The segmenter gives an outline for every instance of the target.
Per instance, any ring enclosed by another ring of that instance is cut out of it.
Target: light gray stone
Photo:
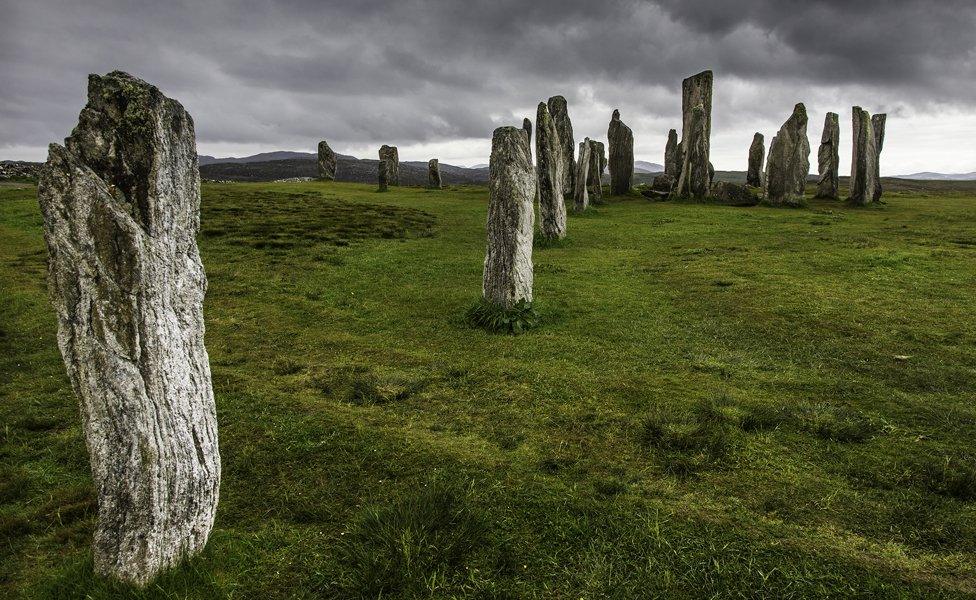
[[[749,150],[748,159],[748,166],[746,182],[748,186],[757,187],[762,187],[762,181],[763,165],[765,157],[765,153],[764,136],[759,132],[755,133]]]
[[[329,147],[328,142],[324,140],[319,142],[318,147],[318,173],[320,179],[325,180],[334,181],[337,173],[337,158],[335,152]]]
[[[387,162],[387,181],[389,185],[400,186],[399,173],[399,163],[398,150],[396,146],[383,145],[379,151],[379,160]]]
[[[816,197],[826,199],[839,199],[839,118],[838,113],[828,112],[825,117],[824,125],[821,142],[818,152],[818,169],[819,177]]]
[[[585,138],[580,142],[575,181],[579,182],[574,192],[574,212],[583,212],[588,208],[589,202],[588,186],[585,184],[588,180],[588,174],[591,161],[591,146],[589,138]]]
[[[88,77],[88,101],[64,146],[52,144],[40,178],[38,193],[49,255],[49,291],[58,321],[58,343],[74,393],[78,397],[98,505],[93,548],[94,567],[98,573],[143,587],[158,573],[203,550],[211,530],[219,496],[220,472],[216,417],[208,356],[204,344],[203,302],[207,284],[196,241],[199,225],[200,185],[193,121],[180,104],[146,82],[119,71]]]
[[[714,172],[707,158],[708,148],[704,105],[700,104],[692,109],[691,118],[684,142],[683,147],[685,158],[680,177],[675,190],[675,196],[700,200],[707,199]]]
[[[809,160],[810,148],[807,133],[807,125],[808,119],[805,107],[802,103],[797,103],[791,117],[786,121],[770,144],[763,187],[763,198],[771,205],[801,206],[805,204],[805,187],[810,167]]]
[[[561,150],[563,179],[562,184],[562,190],[565,196],[572,196],[575,188],[575,163],[574,159],[575,143],[572,124],[568,112],[567,100],[562,96],[558,95],[548,99],[547,105],[557,133]]]
[[[540,228],[541,236],[546,239],[563,239],[566,235],[566,211],[564,199],[563,184],[565,180],[562,170],[565,164],[562,158],[562,148],[556,127],[546,103],[540,102],[537,109],[536,130],[536,160],[537,166]]]
[[[525,131],[515,127],[500,127],[494,131],[489,171],[489,200],[487,224],[487,248],[484,266],[483,297],[491,303],[508,311],[521,301],[532,302],[533,271],[532,254],[534,227],[533,199],[535,195],[535,175],[530,155],[525,146]]]
[[[876,139],[870,113],[855,105],[852,109],[852,165],[849,186],[849,194],[848,201],[857,205],[867,205],[874,201],[874,195],[877,188],[877,153]]]
[[[608,129],[608,144],[610,179],[610,195],[619,195],[628,193],[632,187],[634,168],[634,140],[632,130],[621,121],[619,110],[614,109]]]

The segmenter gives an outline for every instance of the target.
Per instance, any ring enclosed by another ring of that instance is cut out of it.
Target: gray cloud
[[[817,138],[823,110],[846,111],[854,103],[924,123],[952,113],[964,130],[976,121],[973,106],[976,95],[976,9],[971,1],[871,0],[860,1],[741,0],[718,3],[705,0],[614,1],[515,1],[473,2],[405,0],[312,1],[130,2],[103,0],[75,3],[37,0],[5,6],[0,32],[3,84],[0,88],[0,157],[39,153],[48,142],[63,138],[78,119],[87,73],[123,69],[153,82],[188,108],[195,118],[201,149],[311,148],[324,136],[340,151],[391,142],[420,152],[429,146],[459,158],[473,152],[485,157],[492,128],[532,115],[537,102],[559,92],[568,98],[578,135],[604,137],[610,109],[617,106],[634,127],[641,158],[659,161],[667,129],[679,124],[681,78],[708,67],[716,71],[715,162],[721,168],[740,168],[753,130],[773,132],[799,100],[812,110],[810,139]],[[949,168],[970,159],[976,169],[976,154],[942,154],[933,148],[926,168]],[[911,142],[910,127],[899,137],[899,120],[889,121],[888,164],[899,165],[899,142]]]

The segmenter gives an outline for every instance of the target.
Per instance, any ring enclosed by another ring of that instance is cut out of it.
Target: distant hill
[[[201,177],[205,179],[223,181],[271,181],[282,179],[309,177],[313,178],[318,176],[316,156],[262,161],[201,163],[200,169]],[[378,159],[359,159],[344,155],[337,155],[337,181],[373,183],[377,180]],[[442,179],[445,184],[485,183],[488,179],[488,169],[472,169],[441,163],[440,168]],[[400,182],[404,185],[426,185],[428,180],[427,162],[403,161],[400,165]]]
[[[646,162],[648,161],[635,160],[634,165],[634,173],[660,173],[664,172],[664,168],[661,164]]]
[[[234,163],[238,164],[260,162],[294,159],[308,159],[317,160],[317,154],[304,152],[284,151],[272,151],[245,157],[229,157],[219,158],[207,155],[199,155],[198,158],[200,166],[211,164],[224,163]]]
[[[959,174],[947,174],[932,172],[923,172],[907,175],[895,176],[900,179],[921,180],[961,181],[969,181],[976,180],[976,171],[972,172]]]

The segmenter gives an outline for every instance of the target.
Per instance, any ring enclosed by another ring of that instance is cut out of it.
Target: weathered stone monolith
[[[526,134],[529,143],[531,148],[532,126],[533,127],[531,120],[528,118],[524,118],[522,127]],[[531,156],[531,150],[530,151],[530,158]]]
[[[547,105],[557,133],[561,150],[563,175],[562,190],[565,196],[572,196],[575,188],[575,163],[574,159],[575,145],[572,124],[568,112],[566,99],[561,94],[548,99]]]
[[[208,285],[195,239],[199,229],[200,185],[193,121],[181,105],[142,80],[117,71],[104,76],[89,75],[88,101],[64,146],[52,144],[39,181],[38,193],[49,256],[49,292],[58,320],[58,344],[75,394],[78,398],[96,493],[98,511],[92,548],[96,572],[143,587],[159,572],[203,550],[211,530],[219,496],[220,468],[215,407],[208,356],[204,344],[203,300]]]
[[[603,200],[602,187],[602,173],[606,166],[606,157],[604,143],[594,140],[590,140],[590,160],[587,173],[587,183],[589,199],[592,204],[601,204]]]
[[[589,168],[591,161],[591,146],[589,138],[585,138],[579,145],[579,151],[576,175],[574,179],[578,183],[574,191],[574,212],[583,212],[588,208],[589,202],[588,186],[587,185]]]
[[[766,171],[763,186],[763,198],[771,205],[801,206],[806,202],[804,197],[806,181],[809,174],[809,159],[810,149],[807,133],[807,124],[808,120],[805,107],[802,103],[797,103],[791,116],[784,124],[771,142],[767,159]]]
[[[683,145],[685,153],[684,162],[679,179],[674,192],[675,196],[703,200],[708,197],[713,171],[707,158],[708,154],[708,147],[704,106],[700,104],[692,109],[691,118]]]
[[[848,201],[857,205],[866,205],[872,203],[877,186],[877,174],[878,170],[876,166],[878,156],[875,136],[870,113],[855,105],[852,109],[852,165],[849,186],[849,194]]]
[[[665,149],[664,165],[665,169],[664,174],[676,182],[681,171],[682,155],[681,148],[677,138],[677,133],[675,129],[671,129],[668,134],[668,138]]]
[[[381,159],[378,162],[378,168],[377,172],[378,180],[378,192],[387,192],[389,183],[390,164],[389,160]]]
[[[764,136],[760,133],[756,132],[749,149],[748,160],[748,167],[746,180],[746,184],[753,187],[762,187],[762,181],[763,165],[765,154]]]
[[[818,167],[819,177],[816,198],[839,200],[839,117],[837,113],[828,112],[825,117],[824,125],[821,142],[818,152]]]
[[[442,186],[442,181],[440,172],[438,159],[430,159],[428,163],[428,187],[432,189],[440,189]]]
[[[880,156],[883,149],[885,134],[886,114],[876,114],[872,116],[872,125],[876,149],[875,174],[875,190],[873,196],[873,201],[876,202],[880,201],[883,191],[880,173]]]
[[[530,155],[524,144],[525,131],[515,127],[500,127],[494,131],[489,171],[489,202],[487,224],[487,248],[484,266],[483,297],[491,303],[508,311],[521,301],[532,302],[533,269],[532,257],[534,218],[535,175]]]
[[[564,164],[562,157],[562,148],[556,127],[546,103],[540,102],[537,109],[536,130],[536,158],[538,182],[540,229],[542,237],[546,239],[560,239],[566,236],[566,213],[563,189],[564,178],[562,171]]]
[[[628,193],[632,187],[634,168],[634,140],[632,130],[621,121],[619,110],[614,109],[608,129],[608,146],[610,178],[610,195],[618,195]]]
[[[379,151],[379,160],[388,162],[387,169],[387,177],[389,185],[399,186],[399,165],[398,150],[396,146],[383,145]]]
[[[703,164],[707,164],[710,159],[710,144],[713,74],[711,70],[707,70],[682,80],[682,111],[683,115],[681,148],[684,155],[682,169],[687,162],[687,155],[689,151],[688,137],[692,126],[692,113],[695,107],[702,105],[704,124],[704,160]]]
[[[324,180],[335,181],[337,170],[337,158],[335,153],[329,146],[327,142],[324,140],[319,142],[318,147],[318,173],[320,179]]]

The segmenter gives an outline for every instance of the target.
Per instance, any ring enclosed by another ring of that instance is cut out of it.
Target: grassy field
[[[566,244],[535,250],[535,296],[543,325],[520,337],[493,335],[465,326],[463,314],[480,295],[487,191],[478,187],[431,191],[409,187],[378,195],[370,185],[302,183],[205,185],[200,244],[210,283],[206,304],[207,334],[220,428],[223,478],[217,522],[206,552],[139,593],[93,577],[89,550],[94,498],[77,410],[55,342],[55,321],[45,290],[45,251],[34,187],[0,188],[0,594],[16,598],[329,598],[960,597],[976,596],[976,315],[976,194],[895,188],[882,208],[860,209],[818,200],[806,209],[730,208],[618,198],[582,216],[571,216]]]

